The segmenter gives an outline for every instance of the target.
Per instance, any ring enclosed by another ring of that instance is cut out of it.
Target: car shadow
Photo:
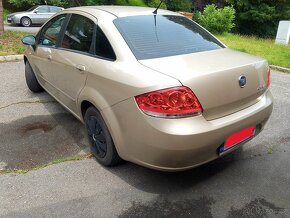
[[[166,172],[158,171],[143,167],[132,163],[126,162],[120,165],[111,168],[103,167],[104,168],[127,183],[128,184],[137,189],[145,192],[157,194],[169,194],[175,192],[182,192],[187,190],[198,185],[199,184],[211,179],[211,178],[224,171],[231,166],[232,166],[240,152],[239,149],[225,157],[212,161],[208,163],[192,169],[180,172]]]

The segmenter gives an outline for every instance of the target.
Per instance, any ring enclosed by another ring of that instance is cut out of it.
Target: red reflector
[[[267,82],[266,83],[268,89],[270,87],[271,77],[270,79],[271,75],[271,72],[269,67],[267,75]]]
[[[254,136],[255,127],[253,126],[250,127],[245,129],[239,132],[235,133],[228,137],[224,145],[224,148],[225,150],[251,137]]]

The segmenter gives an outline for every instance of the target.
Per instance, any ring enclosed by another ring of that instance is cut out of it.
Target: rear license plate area
[[[218,149],[218,154],[221,155],[227,151],[231,150],[232,149],[236,146],[243,142],[252,138],[255,134],[255,126],[251,126],[249,127],[244,129],[231,135],[226,139],[225,143],[222,144]]]

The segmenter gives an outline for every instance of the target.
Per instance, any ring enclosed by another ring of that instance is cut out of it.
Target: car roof
[[[37,5],[37,7],[43,6],[54,7],[58,7],[60,6],[48,5]]]
[[[146,7],[128,6],[85,6],[81,7],[70,8],[67,10],[73,11],[73,10],[77,11],[81,11],[93,14],[98,11],[106,12],[113,15],[117,17],[123,17],[141,15],[152,15],[152,14],[155,9],[155,8]],[[182,16],[179,14],[171,11],[160,9],[159,8],[158,13],[158,14],[163,15],[175,15]]]

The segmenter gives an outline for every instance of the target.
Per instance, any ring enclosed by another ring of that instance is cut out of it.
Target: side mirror
[[[21,39],[23,40],[21,40],[24,45],[26,45],[35,46],[36,42],[36,40],[35,36],[30,35],[28,36],[27,36],[23,38]]]
[[[37,15],[38,11],[37,9],[33,11],[35,12],[33,13],[36,13]]]

